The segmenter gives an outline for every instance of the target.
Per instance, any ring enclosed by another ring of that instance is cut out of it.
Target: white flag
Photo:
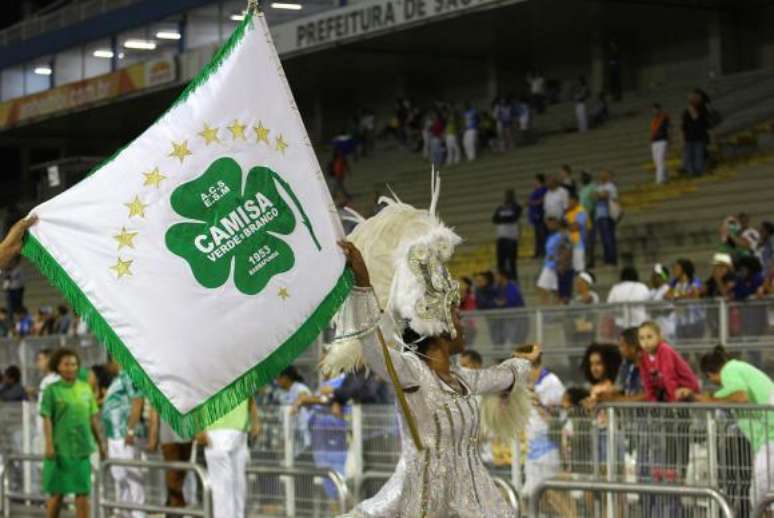
[[[246,399],[295,359],[324,329],[351,288],[351,277],[336,243],[341,235],[338,217],[262,16],[249,14],[213,60],[157,122],[78,185],[32,210],[40,219],[29,235],[23,251],[54,282],[166,420],[182,435],[190,436]]]

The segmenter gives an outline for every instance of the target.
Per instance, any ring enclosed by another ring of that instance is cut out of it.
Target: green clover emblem
[[[295,264],[294,251],[280,238],[292,233],[296,227],[296,217],[278,190],[278,183],[297,207],[318,249],[319,245],[306,215],[291,188],[277,173],[266,167],[254,167],[248,173],[242,190],[242,172],[238,163],[230,158],[220,158],[211,164],[199,178],[180,185],[173,193],[170,200],[174,212],[190,221],[175,224],[166,231],[165,242],[170,251],[187,261],[196,280],[205,288],[219,288],[227,282],[233,269],[235,285],[240,292],[249,295],[260,293],[274,276],[289,271]]]

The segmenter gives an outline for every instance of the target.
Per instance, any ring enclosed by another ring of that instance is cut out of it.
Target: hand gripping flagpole
[[[247,5],[246,12],[256,14],[260,12],[259,0],[248,0]]]

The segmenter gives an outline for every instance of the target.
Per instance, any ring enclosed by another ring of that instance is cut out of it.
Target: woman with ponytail
[[[753,365],[730,357],[722,346],[718,345],[713,350],[702,357],[700,364],[702,372],[712,383],[722,387],[713,394],[694,394],[688,389],[680,389],[681,396],[686,397],[692,396],[696,401],[710,403],[717,402],[762,405],[774,405],[774,381],[765,373]],[[753,507],[774,488],[774,411],[748,411],[737,422],[740,429],[748,439],[754,453],[754,475],[750,498]]]

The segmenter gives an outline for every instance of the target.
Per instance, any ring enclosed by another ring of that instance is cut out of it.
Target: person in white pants
[[[110,358],[106,366],[109,372],[115,376],[106,393],[101,414],[102,425],[107,440],[108,458],[120,460],[141,460],[141,454],[135,443],[144,402],[143,396],[135,386],[126,372],[122,371],[114,359]],[[115,497],[118,502],[142,505],[145,501],[144,474],[139,468],[118,465],[110,467],[115,486]],[[146,516],[144,512],[138,511],[121,510],[116,513],[120,517],[142,518]]]
[[[472,161],[476,159],[476,147],[477,143],[479,119],[477,110],[473,107],[471,103],[467,102],[465,106],[464,119],[463,146],[466,158],[468,161]]]
[[[587,132],[589,127],[588,123],[587,102],[590,95],[589,89],[584,76],[581,76],[578,81],[573,96],[576,103],[576,115],[578,130],[580,132]]]
[[[454,165],[460,163],[460,149],[459,145],[457,115],[454,110],[449,110],[446,114],[445,141],[447,154],[446,155],[446,165]]]
[[[249,459],[248,438],[248,430],[255,436],[258,432],[257,412],[254,401],[246,400],[220,419],[208,427],[205,432],[198,434],[197,441],[205,446],[205,457],[212,494],[214,518],[244,518],[247,488],[246,467]]]
[[[665,184],[668,179],[668,174],[666,164],[666,160],[668,149],[670,125],[670,120],[668,115],[663,110],[660,104],[655,103],[653,107],[655,112],[654,117],[651,122],[651,146],[652,156],[656,171],[656,184]]]

